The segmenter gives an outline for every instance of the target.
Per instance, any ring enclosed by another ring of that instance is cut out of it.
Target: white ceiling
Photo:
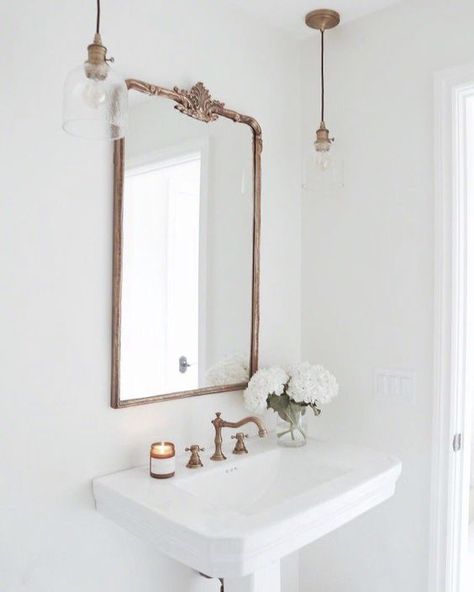
[[[341,14],[341,24],[394,4],[401,0],[227,0],[233,5],[271,26],[283,29],[297,37],[304,37],[312,32],[305,26],[304,18],[307,13],[318,8],[328,8],[336,10]]]

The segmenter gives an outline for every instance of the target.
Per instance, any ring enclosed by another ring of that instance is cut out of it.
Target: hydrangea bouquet
[[[321,412],[321,406],[330,402],[338,393],[338,384],[334,376],[321,365],[313,365],[307,362],[303,362],[292,366],[286,371],[278,367],[265,368],[258,371],[252,377],[244,394],[245,407],[254,413],[260,413],[270,408],[278,414],[279,418],[277,434],[279,443],[283,445],[294,446],[303,446],[306,442],[306,434],[303,418],[309,406],[317,417]]]

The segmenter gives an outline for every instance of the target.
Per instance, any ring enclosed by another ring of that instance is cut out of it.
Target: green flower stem
[[[298,430],[304,439],[306,438],[306,435],[298,424],[298,419],[289,406],[284,412],[287,419],[287,423],[289,423],[289,429],[285,431],[278,433],[276,436],[281,437],[289,433],[291,433],[292,440],[295,440],[295,431],[294,433],[295,428]]]
[[[293,415],[292,416],[292,426],[296,428],[305,439],[306,437],[303,431],[299,425],[298,418]],[[290,408],[290,413],[292,413],[291,406]],[[301,411],[300,413],[300,418],[301,416]],[[293,433],[292,431],[292,435],[293,437]]]

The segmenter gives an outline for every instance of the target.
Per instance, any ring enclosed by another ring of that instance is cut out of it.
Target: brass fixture
[[[101,11],[100,0],[97,0],[97,9],[96,30],[93,41],[87,48],[88,58],[85,64],[85,73],[87,77],[96,80],[105,80],[108,72],[107,62],[114,63],[114,58],[107,58],[107,48],[103,45],[100,30]]]
[[[204,451],[204,448],[200,448],[200,446],[195,444],[190,446],[185,449],[185,452],[191,452],[190,458],[186,466],[188,468],[192,469],[199,468],[203,466],[199,453]]]
[[[234,448],[233,450],[233,454],[237,454],[238,455],[248,453],[248,451],[245,445],[244,438],[248,438],[248,434],[244,434],[243,432],[239,432],[236,434],[231,436],[232,439],[236,439],[236,443]]]
[[[226,427],[237,428],[249,423],[253,423],[258,427],[258,436],[262,438],[267,435],[267,431],[262,421],[258,417],[250,416],[236,422],[231,422],[221,419],[221,412],[216,412],[216,418],[211,421],[215,429],[215,451],[210,460],[219,461],[225,460],[226,458],[222,450],[222,429]]]
[[[334,138],[329,138],[329,131],[326,126],[325,121],[325,89],[324,66],[324,37],[325,31],[336,27],[340,22],[340,16],[338,12],[328,9],[319,9],[311,12],[306,15],[305,22],[308,27],[319,30],[321,34],[321,111],[320,127],[316,132],[316,137],[314,145],[319,161],[319,166],[323,171],[329,168],[329,155]]]
[[[340,22],[340,14],[336,11],[329,9],[317,9],[307,14],[305,18],[305,22],[308,27],[322,31],[328,30],[333,28],[337,26]]]

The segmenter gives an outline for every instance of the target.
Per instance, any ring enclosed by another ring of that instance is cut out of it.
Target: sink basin
[[[228,458],[226,465],[214,467],[197,475],[186,475],[174,483],[179,489],[197,497],[211,514],[233,512],[241,517],[257,515],[274,511],[280,513],[278,507],[286,503],[298,503],[301,495],[348,472],[347,467],[328,464],[315,458],[310,463],[307,457],[292,451],[273,448],[248,457]]]
[[[95,479],[93,486],[98,511],[155,546],[157,550],[209,576],[225,578],[244,578],[278,564],[281,558],[312,542],[392,496],[401,470],[401,463],[392,457],[364,448],[309,440],[307,446],[297,449],[279,448],[273,438],[248,440],[249,455],[234,456],[230,448],[226,450],[227,461],[214,462],[202,455],[205,467],[191,470],[185,468],[187,457],[178,457],[175,479],[155,480],[148,476],[148,467],[135,468]],[[258,590],[250,585],[243,590]]]

